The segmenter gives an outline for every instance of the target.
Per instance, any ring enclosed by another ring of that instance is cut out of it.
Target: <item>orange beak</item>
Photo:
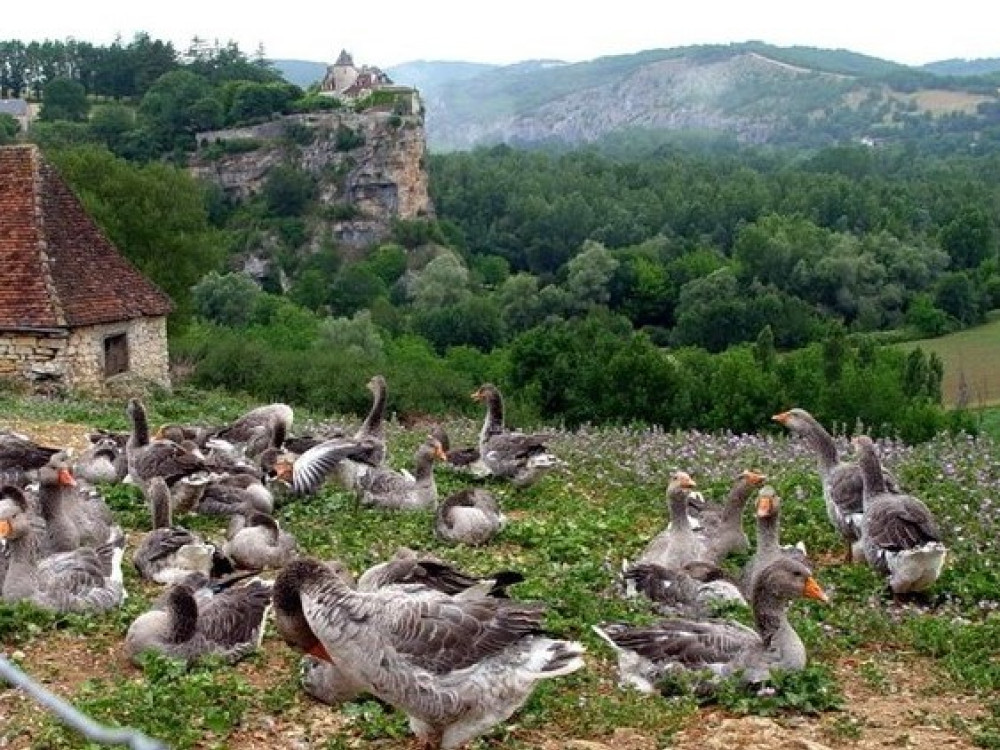
[[[484,397],[481,389],[478,389],[469,396],[474,400],[481,401]]]
[[[782,424],[786,424],[790,417],[790,413],[786,411],[772,416],[772,420],[778,422]]]
[[[440,442],[435,440],[433,444],[434,444],[434,457],[441,461],[447,461],[448,457],[443,448]]]
[[[157,440],[163,439],[165,425],[160,425],[157,429],[153,435],[154,439],[159,439]]]
[[[12,525],[9,520],[4,519],[0,521],[0,538],[5,539],[11,536],[12,530]]]
[[[677,476],[678,483],[680,487],[687,489],[695,488],[697,486],[695,481],[687,473],[683,472],[679,472]]]
[[[767,480],[767,476],[751,470],[743,471],[743,477],[750,485],[754,486],[762,484]]]
[[[76,481],[71,472],[67,469],[63,468],[58,470],[57,474],[59,486],[76,486]]]
[[[275,464],[275,473],[278,478],[285,481],[291,481],[293,478],[293,464],[287,461],[280,461]]]
[[[814,599],[826,603],[830,602],[828,597],[819,584],[811,575],[806,581],[804,586],[802,595],[806,598]]]
[[[774,510],[773,504],[771,496],[765,495],[758,498],[757,505],[757,509],[756,513],[758,518],[765,518],[771,516]]]

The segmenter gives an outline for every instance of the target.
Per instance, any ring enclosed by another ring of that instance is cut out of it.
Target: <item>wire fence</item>
[[[105,745],[127,746],[136,750],[169,750],[167,745],[146,735],[135,729],[103,726],[78,710],[68,702],[57,696],[39,684],[0,654],[0,678],[25,692],[63,722],[77,731],[91,741]]]

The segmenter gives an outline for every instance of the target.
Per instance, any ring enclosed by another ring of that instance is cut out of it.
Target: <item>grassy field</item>
[[[390,514],[358,508],[352,496],[332,489],[282,506],[277,516],[310,556],[342,558],[355,573],[391,555],[399,544],[430,551],[479,575],[512,567],[528,579],[513,590],[515,597],[548,602],[547,628],[587,643],[587,668],[568,677],[545,682],[512,721],[472,744],[474,748],[614,750],[751,747],[793,748],[856,747],[1000,748],[1000,659],[999,578],[1000,447],[989,439],[943,438],[915,447],[883,442],[885,460],[910,492],[924,499],[939,516],[951,551],[950,563],[926,605],[894,605],[886,595],[883,583],[865,567],[840,565],[838,541],[826,518],[814,463],[801,444],[782,435],[744,436],[612,429],[553,433],[552,446],[567,468],[525,491],[491,483],[511,520],[496,541],[482,549],[448,548],[434,540],[431,513]],[[642,602],[622,600],[615,583],[622,558],[633,558],[665,522],[665,486],[670,472],[681,467],[692,474],[709,497],[721,498],[738,471],[750,467],[766,472],[783,498],[783,539],[806,541],[831,604],[795,602],[790,618],[805,642],[812,662],[806,672],[759,694],[730,689],[708,706],[689,695],[644,696],[618,688],[614,655],[591,632],[590,625],[610,619],[647,621],[653,614]],[[3,652],[40,680],[100,720],[136,726],[178,748],[411,748],[405,718],[373,701],[359,700],[337,710],[314,702],[298,686],[298,658],[270,629],[260,653],[234,667],[206,663],[188,670],[162,659],[149,659],[142,670],[129,665],[120,652],[123,632],[158,592],[126,573],[130,596],[123,609],[107,616],[54,616],[23,606],[0,605],[0,642]],[[1,400],[0,424],[70,440],[92,426],[124,427],[122,406]],[[77,748],[84,744],[16,691],[0,689],[0,748]],[[180,419],[216,423],[235,415],[244,404],[226,398],[152,403],[153,420]],[[113,487],[106,494],[134,544],[149,524],[142,501],[130,487]],[[393,425],[388,436],[393,466],[406,466],[426,430],[408,431]],[[457,445],[472,443],[479,425],[467,420],[446,423]],[[219,539],[224,532],[221,521],[187,516],[182,522]],[[465,485],[467,479],[439,471],[439,488],[444,495]]]
[[[994,313],[986,324],[933,339],[925,339],[898,344],[900,348],[908,349],[918,346],[928,353],[937,353],[942,359],[945,366],[943,389],[944,403],[948,406],[956,406],[964,400],[967,408],[974,409],[1000,404],[1000,315]]]

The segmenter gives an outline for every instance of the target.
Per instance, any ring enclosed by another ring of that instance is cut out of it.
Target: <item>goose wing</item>
[[[264,621],[271,599],[271,586],[258,580],[239,587],[227,589],[211,597],[199,608],[198,629],[208,640],[227,648],[258,641],[262,632]]]
[[[298,457],[293,466],[293,490],[299,494],[315,494],[323,484],[339,463],[346,459],[364,460],[372,455],[378,448],[376,441],[370,440],[357,441],[349,438],[334,438],[314,446]]]
[[[866,514],[865,521],[869,537],[880,548],[893,551],[911,549],[927,543],[941,540],[941,533],[934,516],[924,503],[913,497],[906,495],[884,495],[879,497]]]
[[[183,477],[205,469],[205,465],[202,458],[178,444],[168,440],[155,440],[139,449],[135,458],[135,466],[140,479],[147,480],[155,476],[162,476],[170,486]]]
[[[502,432],[489,438],[484,447],[484,453],[491,453],[510,458],[525,458],[546,450],[547,436],[540,434],[528,434],[517,432]]]
[[[678,663],[690,669],[697,669],[730,662],[746,649],[761,645],[761,639],[756,632],[734,621],[670,619],[648,626],[633,626],[621,623],[614,623],[601,627],[602,632],[619,648],[633,652],[655,663]]]

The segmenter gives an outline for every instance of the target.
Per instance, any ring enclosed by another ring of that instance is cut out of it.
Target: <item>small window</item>
[[[124,333],[104,337],[104,375],[108,377],[129,371],[129,365],[127,335]]]

